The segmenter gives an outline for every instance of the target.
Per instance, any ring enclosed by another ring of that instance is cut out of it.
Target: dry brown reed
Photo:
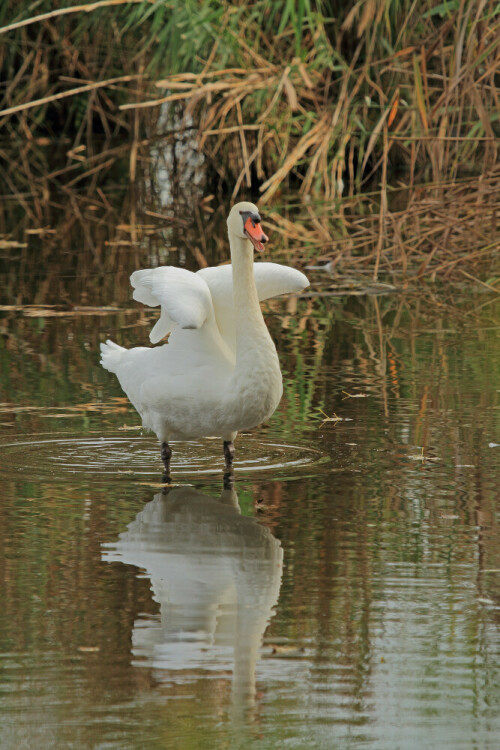
[[[151,153],[154,144],[144,141],[138,148],[136,183],[127,188],[127,175],[130,159],[130,144],[88,158],[71,160],[60,169],[49,168],[43,160],[44,147],[33,144],[19,154],[4,151],[3,187],[0,204],[0,253],[6,258],[21,259],[21,266],[35,274],[43,269],[47,280],[37,288],[41,297],[4,300],[8,303],[40,303],[51,287],[55,300],[71,300],[71,305],[124,303],[128,294],[128,275],[135,268],[153,263],[186,263],[193,268],[226,261],[228,253],[225,226],[227,204],[178,188],[175,206],[168,209],[162,205],[160,188]],[[425,185],[389,189],[387,203],[380,201],[380,190],[335,200],[311,201],[292,192],[263,210],[264,224],[273,242],[270,248],[274,259],[301,267],[320,266],[329,273],[317,293],[331,292],[333,283],[343,295],[370,287],[370,280],[390,281],[399,288],[426,280],[466,279],[492,291],[499,291],[500,165],[480,176]],[[74,277],[71,291],[60,280],[66,266]],[[94,282],[101,286],[99,293],[92,297]],[[358,279],[359,283],[344,283],[345,277]]]
[[[108,24],[78,25],[75,19],[100,17],[107,9],[150,13],[160,6],[120,0],[103,1],[53,10],[3,26],[1,64],[4,75],[0,121],[6,136],[1,145],[3,194],[25,212],[14,228],[8,206],[0,210],[0,251],[30,253],[36,235],[49,248],[69,237],[89,248],[94,262],[110,269],[120,253],[129,252],[137,261],[146,254],[174,261],[180,248],[196,266],[226,258],[225,240],[211,239],[224,236],[222,215],[197,197],[191,214],[161,203],[151,151],[168,149],[190,126],[197,135],[196,149],[205,155],[204,174],[217,175],[232,199],[259,187],[261,204],[268,206],[267,223],[281,239],[273,245],[277,254],[303,264],[328,263],[329,270],[353,269],[369,272],[374,281],[387,272],[405,278],[477,278],[488,290],[497,289],[498,230],[500,173],[497,160],[499,99],[495,78],[499,69],[499,27],[494,0],[455,0],[441,14],[437,5],[374,0],[347,6],[328,23],[319,13],[304,17],[294,29],[285,23],[271,38],[263,0],[247,6],[222,4],[217,12],[218,32],[189,70],[156,80],[147,66],[152,40],[131,55],[129,30],[113,16]],[[182,203],[182,182],[171,176],[176,199]],[[17,52],[9,57],[11,34],[16,34]],[[48,169],[45,150],[57,151]],[[261,24],[253,22],[261,10]],[[182,234],[170,229],[182,225]]]
[[[386,206],[382,206],[378,192],[345,198],[341,201],[286,208],[287,213],[294,216],[294,223],[283,217],[278,206],[267,215],[292,253],[315,263],[323,263],[329,272],[340,276],[345,272],[368,271],[375,280],[381,274],[395,278],[404,283],[425,277],[433,281],[464,275],[492,291],[499,292],[500,252],[500,165],[482,176],[410,188],[392,189]],[[491,284],[474,278],[475,273],[494,277]]]
[[[413,4],[391,52],[383,54],[376,36],[384,33],[384,3],[372,1],[354,6],[343,21],[341,34],[357,38],[350,60],[340,54],[341,42],[329,42],[323,27],[304,35],[303,42],[308,54],[294,57],[293,48],[279,37],[271,47],[262,28],[245,29],[247,36],[237,39],[238,50],[230,67],[221,67],[218,62],[222,54],[217,40],[201,72],[177,74],[156,82],[157,87],[168,92],[164,97],[120,105],[122,110],[141,109],[182,101],[186,115],[195,116],[199,126],[199,143],[223,179],[234,186],[233,199],[243,186],[250,186],[252,169],[262,194],[261,202],[268,203],[291,176],[296,180],[301,194],[315,193],[331,200],[344,194],[346,187],[351,195],[376,174],[381,182],[381,201],[386,200],[387,174],[394,166],[406,168],[410,183],[449,180],[467,173],[480,174],[497,164],[499,99],[495,78],[499,71],[500,36],[492,2],[461,2],[451,6],[449,15],[438,24],[433,6],[421,17],[422,8]]]
[[[375,174],[382,183],[381,202],[391,169],[404,167],[409,173],[409,184],[450,179],[467,172],[482,173],[496,164],[498,152],[498,115],[500,104],[495,77],[498,73],[500,41],[498,11],[494,0],[457,0],[441,6],[431,2],[413,3],[402,0],[369,0],[340,7],[329,1],[317,6],[306,2],[284,2],[272,7],[263,0],[248,4],[222,4],[212,13],[200,3],[199,18],[174,1],[170,7],[136,0],[104,0],[56,9],[0,27],[4,47],[0,62],[5,82],[0,122],[11,135],[34,138],[43,130],[64,132],[76,148],[98,130],[108,138],[127,131],[135,143],[146,128],[152,133],[160,108],[180,102],[185,116],[194,117],[199,130],[199,146],[235,197],[242,188],[258,183],[265,204],[285,185],[332,199],[359,191]],[[175,68],[182,50],[184,71],[155,82],[167,94],[151,99],[153,78],[145,73],[148,63],[162,53],[167,67]],[[61,100],[71,100],[68,109],[61,109]],[[201,34],[204,43],[199,52],[196,43]],[[161,24],[173,27],[164,35]],[[136,174],[132,159],[129,173]],[[140,40],[136,53],[130,48]]]

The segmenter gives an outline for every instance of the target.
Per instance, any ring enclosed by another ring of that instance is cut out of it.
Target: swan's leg
[[[233,441],[223,441],[223,445],[226,468],[230,469],[232,466],[235,450]]]
[[[161,447],[161,457],[165,467],[165,476],[168,478],[170,474],[170,462],[172,451],[170,447],[167,442],[162,442]]]
[[[234,490],[234,473],[231,466],[231,468],[225,471],[223,477],[223,490]]]

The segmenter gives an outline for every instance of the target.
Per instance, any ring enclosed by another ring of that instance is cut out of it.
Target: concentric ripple
[[[89,435],[83,438],[69,434],[44,433],[26,440],[4,443],[1,447],[4,458],[0,472],[0,477],[17,475],[28,470],[39,479],[54,478],[67,479],[71,476],[87,474],[96,479],[109,479],[110,475],[132,476],[157,479],[162,469],[158,441],[152,436],[115,436]],[[281,476],[309,467],[315,467],[328,461],[328,457],[312,447],[270,441],[263,441],[253,436],[244,436],[238,441],[235,468],[238,472],[272,472]],[[224,470],[221,440],[207,439],[194,442],[172,443],[173,453],[172,468],[174,475],[203,474],[217,474]]]

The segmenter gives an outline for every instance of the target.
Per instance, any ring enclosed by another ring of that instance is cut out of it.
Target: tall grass
[[[284,239],[275,249],[293,256],[296,262],[328,261],[334,270],[348,265],[377,278],[380,272],[403,271],[404,277],[480,276],[483,286],[498,289],[498,200],[500,181],[498,158],[500,99],[496,84],[499,70],[500,12],[497,0],[371,0],[343,2],[339,0],[253,0],[228,3],[211,0],[100,0],[86,4],[8,1],[0,5],[0,148],[2,193],[15,198],[21,230],[13,233],[0,210],[0,228],[7,243],[24,240],[23,232],[46,232],[53,225],[56,207],[71,206],[60,231],[79,228],[97,260],[123,246],[123,232],[130,230],[125,247],[135,247],[146,224],[165,246],[165,225],[174,215],[186,226],[182,192],[173,182],[177,211],[165,211],[156,186],[155,161],[171,150],[174,165],[180,156],[176,143],[183,131],[196,134],[195,148],[204,155],[204,170],[227,198],[260,193],[259,203],[269,203],[268,222]],[[203,233],[197,225],[190,241],[169,234],[169,244],[196,250],[196,263],[212,260],[210,248],[196,245]],[[112,196],[122,193],[128,178],[133,185],[126,231]],[[200,212],[210,213],[208,204],[193,209],[193,199],[186,199],[201,225]],[[95,222],[100,234],[91,234]]]
[[[258,184],[265,203],[289,180],[304,193],[317,193],[329,198],[355,191],[375,175],[384,182],[389,170],[406,169],[412,182],[488,171],[497,161],[500,101],[495,81],[499,66],[500,18],[497,0],[448,0],[437,4],[432,0],[365,0],[361,2],[297,0],[220,2],[213,0],[106,0],[81,7],[72,2],[57,10],[49,0],[31,4],[10,0],[0,7],[0,22],[4,27],[24,21],[24,25],[0,31],[0,67],[2,75],[0,124],[12,135],[58,134],[79,143],[85,134],[101,133],[109,139],[124,129],[137,137],[146,123],[151,134],[162,103],[176,104],[175,113],[190,114],[199,126],[199,145],[216,171],[236,195],[242,187]]]

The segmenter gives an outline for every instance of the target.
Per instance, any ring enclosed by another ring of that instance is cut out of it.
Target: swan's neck
[[[230,236],[233,282],[233,297],[236,333],[236,359],[232,382],[228,387],[235,419],[235,429],[249,429],[259,424],[270,416],[276,408],[282,395],[282,381],[278,358],[274,344],[268,331],[261,311],[254,277],[253,256],[253,249],[249,240],[235,238]]]
[[[249,240],[230,236],[231,255],[233,279],[233,295],[236,329],[236,362],[248,361],[250,353],[257,348],[271,349],[275,352],[275,348],[264,321],[255,284],[253,262],[253,249]]]

